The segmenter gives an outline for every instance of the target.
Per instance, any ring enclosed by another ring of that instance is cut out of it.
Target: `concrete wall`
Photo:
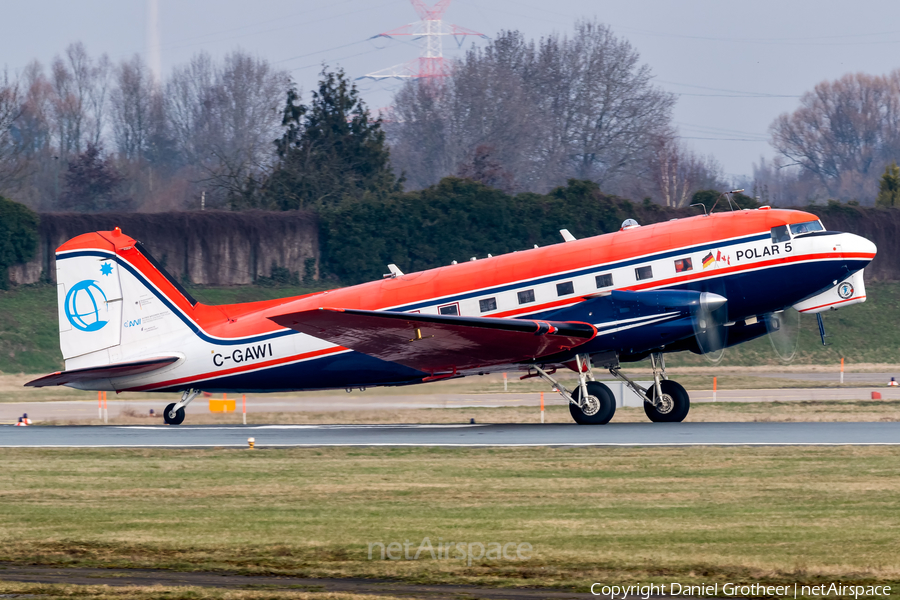
[[[307,259],[314,259],[318,277],[318,227],[314,215],[299,211],[277,212],[253,211],[236,212],[218,211],[196,211],[152,214],[124,213],[80,214],[45,213],[41,215],[38,253],[30,263],[11,266],[9,276],[13,284],[26,284],[39,282],[43,272],[55,279],[55,249],[66,241],[84,233],[121,227],[123,232],[143,243],[146,249],[177,279],[205,285],[244,285],[252,283],[258,276],[270,276],[273,264],[304,276]]]

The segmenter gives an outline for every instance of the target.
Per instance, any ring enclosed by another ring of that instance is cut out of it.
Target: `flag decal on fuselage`
[[[704,269],[710,266],[714,263],[715,259],[714,255],[711,252],[704,256],[702,260],[703,267]]]

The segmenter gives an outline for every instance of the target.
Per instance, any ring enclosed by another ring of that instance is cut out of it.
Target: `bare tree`
[[[135,55],[131,60],[125,61],[118,66],[115,77],[116,82],[110,96],[112,128],[116,147],[121,158],[133,160],[143,157],[150,136],[152,100],[157,91],[150,71],[139,55]]]
[[[545,44],[541,53],[560,47],[562,64],[561,81],[548,81],[543,91],[561,90],[573,99],[560,113],[549,113],[558,119],[555,128],[563,133],[563,153],[557,153],[558,163],[555,168],[567,178],[591,179],[606,188],[636,164],[645,160],[659,135],[669,126],[674,97],[652,85],[650,67],[639,63],[639,53],[626,41],[617,39],[607,26],[588,21],[580,21],[572,38],[559,45]]]
[[[34,61],[16,79],[0,74],[0,193],[15,193],[15,197],[40,210],[57,208],[66,184],[63,178],[72,161],[84,154],[87,147],[112,149],[112,154],[105,157],[121,176],[120,193],[134,199],[136,206],[178,208],[190,202],[200,184],[221,199],[239,190],[249,177],[259,177],[274,161],[274,140],[279,136],[283,103],[291,82],[285,72],[276,70],[266,61],[237,50],[216,64],[208,55],[200,54],[187,65],[176,69],[166,85],[158,84],[139,55],[113,66],[105,54],[93,59],[81,43],[74,43],[54,59],[49,70]]]
[[[210,157],[206,149],[214,126],[212,104],[216,102],[215,91],[216,72],[211,56],[206,53],[199,53],[193,57],[187,65],[175,68],[166,86],[165,95],[165,103],[172,134],[180,151],[188,162],[197,165],[210,162]]]
[[[50,82],[54,91],[50,106],[59,148],[60,155],[64,158],[73,153],[79,153],[89,143],[99,143],[102,136],[104,113],[110,68],[109,59],[104,54],[96,62],[89,56],[84,45],[80,42],[68,45],[62,56],[57,56],[51,66]]]
[[[849,74],[834,82],[822,82],[801,97],[800,106],[794,113],[780,115],[770,127],[773,146],[793,164],[812,174],[832,197],[855,197],[859,199],[873,199],[877,189],[877,179],[886,164],[900,152],[900,69],[887,76],[872,76],[864,74]]]
[[[519,32],[504,32],[483,49],[472,49],[445,82],[411,81],[394,97],[398,122],[388,126],[395,166],[404,171],[413,186],[430,185],[472,156],[478,145],[493,146],[493,156],[524,190],[543,192],[572,178],[591,179],[613,192],[626,175],[644,169],[657,138],[668,129],[674,97],[652,85],[649,67],[640,64],[639,55],[629,43],[616,37],[607,26],[591,21],[578,21],[573,36],[551,35],[537,43],[525,40]]]
[[[8,194],[9,190],[17,186],[25,170],[25,165],[22,159],[23,151],[23,143],[22,134],[16,125],[24,110],[24,102],[21,96],[19,82],[15,80],[10,80],[8,72],[4,71],[0,80],[0,194]]]
[[[689,148],[674,134],[660,136],[657,141],[651,163],[653,169],[654,181],[663,204],[675,208],[687,206],[695,191],[707,189],[719,189],[725,187],[722,177],[722,169],[713,156],[702,157]]]
[[[91,84],[88,90],[87,105],[87,112],[89,119],[85,133],[88,143],[97,146],[102,144],[108,124],[108,118],[110,90],[114,68],[107,55],[103,53],[93,65],[91,75]]]
[[[432,184],[453,170],[459,161],[453,162],[458,153],[453,143],[459,139],[451,134],[451,125],[444,112],[444,100],[451,90],[441,81],[411,82],[401,88],[394,97],[394,108],[391,121],[385,124],[385,130],[390,142],[392,161],[405,178],[409,187],[418,189]]]
[[[493,147],[486,145],[477,146],[470,160],[459,165],[456,176],[479,182],[491,187],[510,193],[515,191],[514,181],[511,173],[503,168],[501,164],[493,156]]]
[[[286,72],[274,70],[268,62],[236,50],[225,57],[222,65],[215,65],[207,54],[199,54],[186,66],[175,70],[166,88],[166,103],[169,118],[178,147],[190,164],[200,171],[200,181],[221,195],[240,194],[249,176],[258,177],[272,166],[273,142],[280,132],[282,106],[290,81]]]

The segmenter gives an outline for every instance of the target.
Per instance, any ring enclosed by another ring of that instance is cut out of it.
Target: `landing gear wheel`
[[[616,407],[614,396],[607,386],[598,382],[588,382],[586,386],[588,395],[584,404],[584,408],[572,403],[569,404],[570,413],[577,424],[607,424],[614,415]],[[574,389],[573,397],[576,401],[580,401],[581,395],[581,385]]]
[[[662,397],[656,406],[648,402],[644,402],[644,410],[649,419],[654,422],[680,422],[684,420],[690,408],[689,395],[681,385],[671,380],[662,380],[660,384]],[[647,392],[651,399],[656,399],[656,389],[652,384]]]
[[[171,403],[164,409],[163,415],[165,423],[171,425],[179,425],[185,420],[185,410],[183,407],[172,413],[172,412],[177,403]]]

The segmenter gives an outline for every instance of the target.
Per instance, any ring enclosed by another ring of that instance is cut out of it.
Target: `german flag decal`
[[[702,260],[703,267],[704,269],[712,265],[715,259],[714,255],[711,252],[704,256]]]

